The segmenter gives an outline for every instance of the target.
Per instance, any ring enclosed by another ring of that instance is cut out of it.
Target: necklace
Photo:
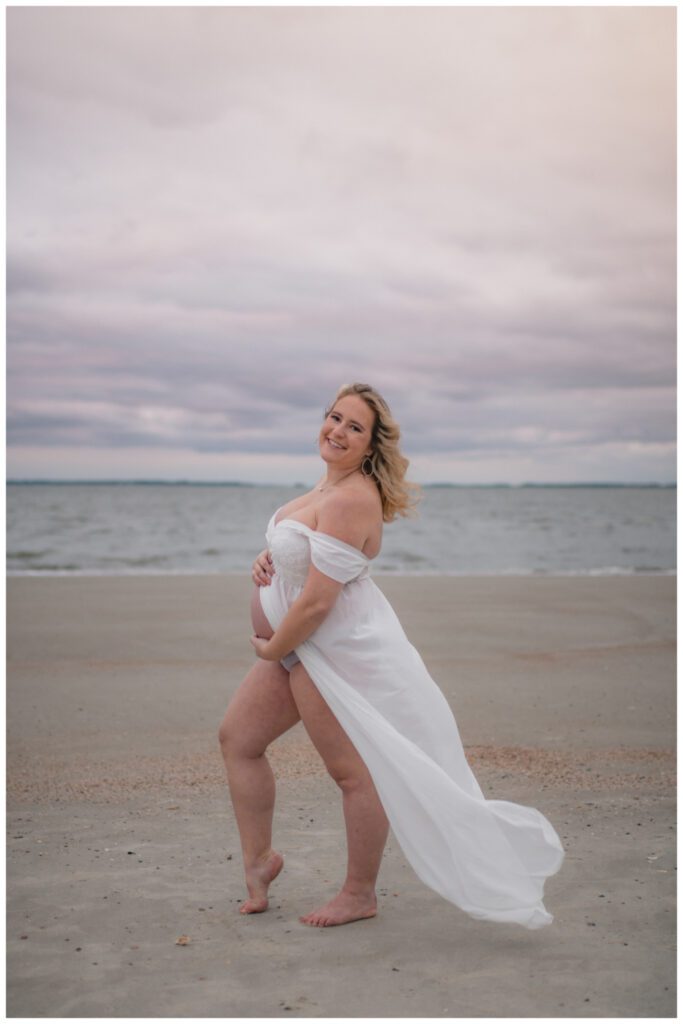
[[[328,483],[326,482],[316,488],[320,492],[324,491],[327,489],[337,486],[342,480],[356,472],[357,472],[357,468],[355,468],[348,472],[341,477],[336,481],[332,483]]]

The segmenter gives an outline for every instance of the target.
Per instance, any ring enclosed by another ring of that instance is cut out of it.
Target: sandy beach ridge
[[[229,803],[215,732],[228,700],[253,660],[247,638],[249,581],[238,577],[12,577],[8,582],[8,1015],[13,1016],[672,1016],[675,1012],[675,577],[382,577],[377,580],[455,711],[467,753],[487,796],[536,805],[549,817],[566,843],[566,865],[546,886],[546,903],[556,922],[540,933],[477,923],[421,885],[391,836],[380,876],[380,914],[368,923],[321,931],[298,925],[297,916],[331,894],[344,869],[341,803],[300,725],[274,745],[271,759],[279,783],[275,834],[287,860],[269,914],[245,920],[234,912],[243,894],[238,838]]]

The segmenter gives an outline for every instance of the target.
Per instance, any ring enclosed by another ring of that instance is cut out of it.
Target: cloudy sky
[[[8,8],[8,254],[7,467],[10,478],[132,478],[314,482],[322,468],[314,444],[324,406],[343,382],[368,381],[384,393],[401,425],[414,480],[463,482],[674,481],[675,472],[675,7],[189,8]]]

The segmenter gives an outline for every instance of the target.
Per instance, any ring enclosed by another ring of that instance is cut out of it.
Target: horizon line
[[[265,481],[258,482],[228,479],[224,480],[195,480],[184,478],[163,479],[141,478],[110,478],[94,479],[72,478],[57,479],[56,478],[14,478],[6,480],[6,486],[23,485],[79,485],[198,486],[265,487],[306,487],[310,485],[304,481],[282,482]],[[520,483],[511,483],[502,481],[470,483],[464,483],[449,481],[432,481],[417,485],[423,488],[451,487],[456,488],[478,487],[497,488],[552,487],[630,487],[677,488],[677,482],[637,481],[593,481],[545,482],[527,481]]]

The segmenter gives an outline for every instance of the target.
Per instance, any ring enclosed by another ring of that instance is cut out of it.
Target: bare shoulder
[[[317,530],[327,533],[356,547],[362,548],[368,538],[382,522],[382,505],[379,492],[374,485],[349,487],[336,490],[332,488],[319,505],[317,519]]]

